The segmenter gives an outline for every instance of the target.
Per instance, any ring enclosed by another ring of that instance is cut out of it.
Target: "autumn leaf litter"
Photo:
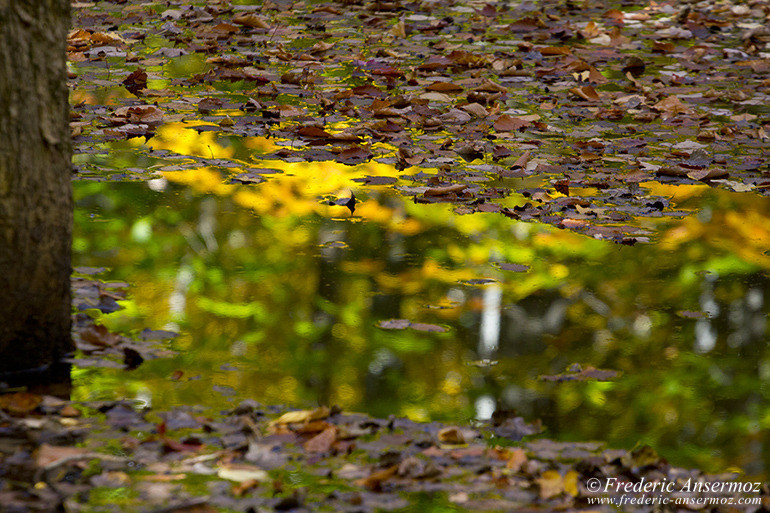
[[[667,198],[651,196],[643,184],[654,181],[673,184],[704,183],[745,193],[768,194],[767,145],[770,2],[653,3],[610,10],[601,3],[525,2],[515,8],[478,2],[287,3],[268,0],[255,8],[214,1],[203,5],[172,2],[158,6],[133,2],[76,3],[69,43],[73,89],[125,88],[117,105],[74,104],[71,124],[77,152],[89,152],[109,141],[140,137],[149,141],[162,123],[207,119],[194,128],[242,136],[270,136],[283,146],[263,159],[332,160],[351,165],[373,160],[394,165],[400,174],[363,180],[360,187],[393,187],[420,203],[452,202],[460,215],[484,212],[545,223],[629,245],[649,238],[644,219],[679,214]],[[589,505],[588,478],[673,481],[731,479],[673,467],[647,446],[628,451],[608,449],[597,443],[562,443],[536,438],[541,426],[501,412],[489,422],[466,427],[416,423],[403,419],[375,419],[330,408],[296,411],[249,402],[215,416],[188,406],[160,413],[131,402],[71,402],[28,392],[1,396],[3,475],[0,502],[7,511],[91,510],[103,489],[131,489],[121,511],[307,510],[370,511],[407,507],[414,492],[443,494],[448,505],[473,511],[610,509]],[[152,341],[172,334],[147,333],[144,342],[115,336],[82,315],[76,318],[79,348],[90,358],[129,368],[163,353]],[[114,308],[121,295],[121,284],[104,284],[83,274],[74,282],[79,310]],[[192,55],[206,55],[206,71],[188,77],[165,77],[164,64]],[[614,372],[573,365],[561,375],[540,377],[548,381],[616,379]],[[381,329],[445,330],[442,326],[395,319],[380,321]],[[255,188],[271,175],[246,172],[229,179]],[[102,170],[81,168],[79,178],[100,179]],[[354,214],[353,197],[328,200],[347,205]],[[523,178],[539,178],[537,187],[521,187]],[[506,271],[527,272],[525,266],[508,265]],[[225,84],[242,84],[235,96]],[[770,510],[767,485],[761,497]],[[95,508],[116,509],[106,500]]]

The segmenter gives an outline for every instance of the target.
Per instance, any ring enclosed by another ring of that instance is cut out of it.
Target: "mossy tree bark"
[[[6,374],[53,364],[72,349],[70,277],[71,269],[72,206],[71,179],[71,144],[66,67],[66,38],[70,22],[70,0],[0,0],[0,382]]]

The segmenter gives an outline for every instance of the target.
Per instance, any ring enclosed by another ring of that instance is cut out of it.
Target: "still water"
[[[160,408],[197,403],[216,412],[246,399],[298,407],[332,404],[378,416],[405,415],[415,419],[460,422],[489,417],[495,409],[514,409],[528,420],[542,419],[545,436],[562,440],[601,440],[621,449],[647,443],[673,463],[716,472],[739,468],[751,476],[766,476],[770,462],[770,353],[768,349],[770,206],[764,198],[696,185],[648,185],[687,215],[648,223],[652,243],[623,246],[543,225],[514,221],[492,212],[458,216],[448,204],[416,204],[390,187],[357,188],[355,212],[320,197],[347,197],[352,190],[335,181],[335,170],[318,163],[280,170],[262,183],[228,185],[216,169],[166,170],[149,181],[122,182],[76,181],[75,266],[104,267],[98,279],[127,282],[129,295],[121,310],[108,315],[90,312],[112,330],[136,337],[144,328],[175,331],[179,336],[157,343],[176,354],[146,362],[134,371],[88,368],[75,370],[73,399],[138,398]],[[562,373],[574,364],[618,371],[620,376],[610,381],[547,381],[540,377]],[[358,167],[349,173],[376,174],[377,169]]]

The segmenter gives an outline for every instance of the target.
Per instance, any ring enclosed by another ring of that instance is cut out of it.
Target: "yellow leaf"
[[[452,426],[453,427],[442,428],[438,433],[438,439],[440,443],[447,444],[465,444],[466,442],[462,432],[460,428]]]
[[[218,477],[242,483],[248,481],[266,481],[270,479],[266,471],[255,466],[244,464],[227,464],[218,468],[217,473]]]
[[[578,496],[578,485],[577,487],[579,473],[573,470],[569,470],[564,477],[564,489],[566,493],[573,497]]]
[[[277,419],[271,422],[271,425],[282,424],[307,423],[313,420],[318,420],[323,419],[329,416],[330,412],[329,408],[325,406],[312,410],[304,410],[289,412],[286,413]]]
[[[543,499],[549,499],[558,495],[565,491],[565,486],[564,479],[557,470],[549,470],[542,473],[541,478],[537,478],[536,481],[540,489],[540,497]]]

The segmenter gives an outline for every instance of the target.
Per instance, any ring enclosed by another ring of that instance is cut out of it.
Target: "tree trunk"
[[[70,21],[70,0],[0,0],[0,382],[14,373],[51,366],[73,349],[71,334],[71,299],[70,292],[72,216],[71,167],[71,144],[66,67],[66,39]]]

